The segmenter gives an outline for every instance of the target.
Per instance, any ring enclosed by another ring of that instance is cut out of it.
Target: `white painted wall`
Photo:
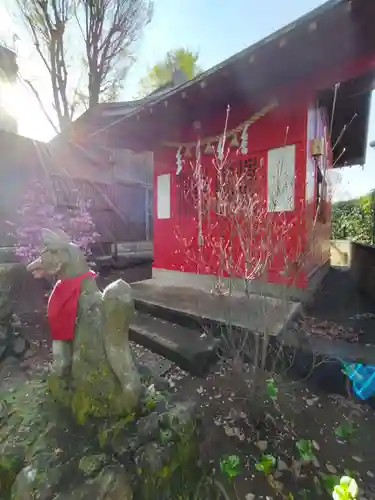
[[[267,199],[269,212],[278,212],[293,211],[295,206],[295,171],[296,149],[295,144],[269,150],[267,159],[268,171],[267,180],[268,188]]]
[[[171,215],[170,205],[171,205],[170,179],[170,174],[165,174],[157,176],[157,219],[170,219]]]

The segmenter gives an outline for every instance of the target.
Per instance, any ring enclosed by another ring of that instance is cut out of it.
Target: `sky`
[[[147,27],[137,48],[137,59],[126,78],[121,99],[127,100],[137,97],[140,80],[154,64],[163,58],[168,50],[183,47],[199,52],[199,64],[203,69],[207,69],[271,33],[323,3],[322,0],[239,0],[232,2],[225,0],[155,0],[155,11],[153,20]],[[39,106],[23,86],[19,84],[13,101],[13,110],[19,120],[19,133],[42,140],[48,140],[55,134],[41,112]],[[341,169],[340,174],[341,179],[334,192],[335,199],[341,199],[362,195],[375,188],[375,151],[368,148],[366,166]],[[38,75],[38,64],[22,46],[22,40],[18,44],[20,68],[34,72],[33,77],[38,84],[45,88],[46,84]],[[18,34],[20,29],[4,12],[6,4],[15,0],[3,0],[0,6],[0,37],[10,39],[15,32]],[[371,110],[369,133],[368,141],[375,140],[375,98]],[[46,102],[46,107],[51,110],[51,102]]]

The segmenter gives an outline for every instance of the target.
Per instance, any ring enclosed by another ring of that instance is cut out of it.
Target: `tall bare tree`
[[[71,19],[75,9],[74,0],[16,0],[17,5],[23,20],[31,33],[33,44],[40,58],[48,71],[51,84],[53,99],[53,104],[55,109],[60,130],[65,128],[70,123],[74,110],[69,107],[67,90],[68,78],[68,73],[66,61],[65,33],[67,24]],[[27,83],[37,97],[40,102],[42,102],[41,96],[31,82],[27,80]]]
[[[102,100],[114,99],[117,95],[127,70],[134,60],[135,43],[152,17],[153,8],[153,0],[16,0],[18,14],[23,20],[31,35],[32,41],[37,53],[47,70],[50,78],[53,102],[59,130],[63,130],[69,125],[78,109],[83,102],[90,107]],[[43,99],[36,86],[31,81],[27,82],[40,104],[43,104]],[[70,75],[80,71],[82,76],[78,85]]]
[[[101,96],[116,93],[117,87],[129,65],[134,59],[132,48],[144,26],[152,19],[152,4],[146,0],[83,0],[85,26],[83,32],[86,49],[86,54],[89,72],[88,79],[89,107],[96,104]]]

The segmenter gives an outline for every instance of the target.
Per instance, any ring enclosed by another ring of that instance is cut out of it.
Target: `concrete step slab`
[[[162,319],[146,314],[138,313],[135,320],[131,325],[129,331],[130,340],[164,357],[177,364],[179,367],[195,376],[203,376],[207,373],[210,366],[215,360],[218,347],[218,341],[201,336],[201,331],[195,330],[171,323]]]

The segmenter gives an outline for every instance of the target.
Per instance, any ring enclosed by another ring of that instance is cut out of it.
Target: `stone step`
[[[156,317],[162,320],[191,330],[198,330],[202,331],[206,329],[212,332],[213,326],[212,322],[198,315],[184,311],[179,310],[179,309],[145,299],[135,296],[134,299],[136,310],[141,314]]]
[[[138,313],[129,330],[129,338],[137,344],[141,345],[149,350],[166,358],[175,363],[181,368],[195,376],[204,376],[207,372],[211,364],[215,361],[218,345],[217,341],[201,337],[201,331],[184,327],[153,316],[148,314]]]

